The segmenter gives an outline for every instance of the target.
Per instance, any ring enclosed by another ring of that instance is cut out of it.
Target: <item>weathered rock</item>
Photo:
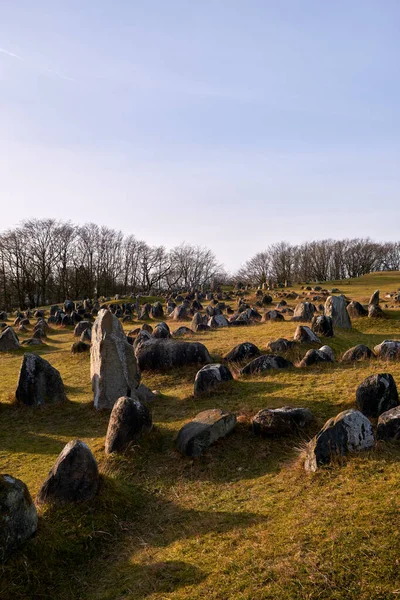
[[[191,421],[183,426],[179,432],[176,441],[176,446],[179,451],[186,456],[195,457],[199,456],[214,443],[219,439],[229,434],[234,428],[236,424],[236,417],[233,413],[225,412],[220,409],[211,409],[200,413]]]
[[[82,342],[86,342],[91,343],[91,328],[86,328],[82,333],[80,337],[80,341]]]
[[[86,320],[81,320],[83,321],[78,322],[74,330],[74,336],[76,337],[80,337],[84,331],[88,330],[89,329],[90,330],[92,326],[91,322],[90,322]]]
[[[94,404],[96,409],[111,409],[118,398],[122,396],[129,395],[137,388],[140,382],[140,375],[133,347],[128,342],[120,322],[109,310],[100,310],[92,329],[91,362],[91,369],[92,389],[94,393]]]
[[[190,324],[190,329],[195,332],[199,331],[199,326],[203,326],[208,324],[207,323],[208,319],[206,315],[202,316],[200,313],[196,313],[193,318]]]
[[[194,332],[189,328],[185,326],[182,326],[171,333],[172,337],[175,338],[183,337],[189,335],[193,335]]]
[[[275,354],[280,354],[286,352],[292,348],[294,347],[295,343],[294,341],[290,341],[284,338],[278,338],[278,339],[271,341],[267,343],[267,350]]]
[[[11,351],[19,348],[20,344],[17,336],[14,331],[11,327],[6,327],[0,334],[0,352],[4,351],[5,352]]]
[[[349,349],[343,354],[342,359],[343,362],[349,362],[347,363],[363,360],[367,360],[373,357],[372,351],[366,345],[360,344]]]
[[[140,370],[156,370],[183,366],[191,364],[205,364],[211,362],[211,358],[206,347],[202,344],[198,342],[188,342],[172,340],[160,340],[154,339],[137,347],[135,351]]]
[[[358,387],[356,393],[356,401],[357,407],[365,416],[376,418],[383,413],[399,405],[399,399],[396,385],[392,375],[385,373],[383,374],[378,374],[367,377]]]
[[[368,310],[368,317],[371,318],[384,318],[385,316],[384,312],[383,311],[379,305],[369,305]]]
[[[346,328],[351,328],[351,321],[347,310],[345,297],[342,295],[338,296],[329,296],[325,303],[325,307],[324,311],[326,316],[331,317],[333,325],[333,327]]]
[[[145,385],[141,383],[135,391],[136,396],[139,398],[140,402],[144,403],[151,402],[156,398],[156,394],[152,391]]]
[[[170,330],[169,326],[164,322],[159,322],[154,329],[153,334],[152,334],[154,338],[159,339],[167,339],[171,337]]]
[[[380,298],[379,296],[380,292],[378,288],[371,296],[368,305],[371,306],[379,306]]]
[[[396,407],[384,412],[379,416],[377,426],[377,431],[376,433],[377,439],[385,440],[389,440],[400,439],[400,406],[396,406]]]
[[[262,318],[262,322],[271,321],[284,321],[284,315],[281,313],[275,310],[270,310],[265,313]]]
[[[68,503],[72,503],[91,500],[96,495],[99,483],[99,476],[97,463],[91,451],[87,445],[80,440],[75,440],[68,443],[61,452],[51,470],[46,480],[43,484],[39,492],[36,500],[39,504],[46,503],[55,503],[59,504]]]
[[[351,409],[339,413],[336,417],[329,419],[321,430],[307,445],[305,463],[305,470],[315,472],[318,467],[325,464],[329,464],[334,456],[342,455],[343,456],[351,452],[372,448],[374,444],[374,436],[372,426],[369,420],[358,410]]]
[[[311,322],[313,318],[316,309],[315,305],[310,302],[301,302],[295,307],[293,319],[292,320],[307,322]]]
[[[385,340],[380,344],[374,347],[374,352],[379,358],[384,359],[400,359],[400,341],[394,340]]]
[[[299,408],[284,407],[275,409],[262,409],[256,414],[252,420],[253,433],[269,436],[283,436],[295,433],[304,428],[312,421],[313,417],[311,411],[305,408]]]
[[[229,362],[240,362],[244,360],[248,360],[257,356],[260,354],[259,348],[255,345],[249,342],[244,342],[237,345],[225,356],[225,360]]]
[[[157,302],[152,305],[150,310],[151,314],[151,316],[155,319],[161,319],[164,317],[164,313],[163,308],[161,302]]]
[[[259,373],[267,370],[274,369],[282,369],[286,368],[293,367],[293,364],[289,361],[282,357],[277,355],[264,355],[256,358],[241,369],[240,374],[245,375],[255,373]]]
[[[16,393],[16,397],[17,401],[28,406],[36,406],[62,402],[67,399],[62,379],[59,371],[38,355],[30,353],[26,353],[23,358]]]
[[[219,364],[210,364],[205,366],[197,372],[194,384],[194,394],[195,396],[200,394],[210,392],[222,383],[234,379],[229,369],[225,365]]]
[[[358,318],[366,316],[368,312],[360,303],[356,301],[353,301],[348,304],[347,308],[347,312],[348,312],[350,318]]]
[[[176,321],[185,320],[188,318],[187,310],[187,306],[184,304],[178,306],[171,312],[170,317],[171,319]]]
[[[320,343],[320,340],[314,332],[307,326],[297,326],[294,336],[294,340],[297,342],[306,344],[313,343]]]
[[[78,354],[88,352],[90,352],[90,344],[88,344],[82,341],[78,341],[78,342],[73,343],[71,347],[71,353],[74,354]]]
[[[262,300],[262,304],[267,305],[272,303],[273,301],[273,297],[267,294],[263,296]]]
[[[35,338],[29,338],[23,341],[22,340],[22,345],[32,346],[35,345],[43,345],[44,343],[41,339]]]
[[[146,331],[151,334],[153,333],[153,328],[150,324],[146,323],[144,323],[141,328],[141,330]]]
[[[333,352],[330,347],[324,346],[317,350],[313,349],[309,350],[305,355],[301,361],[298,366],[301,368],[314,365],[315,364],[326,362],[334,362],[334,357]]]
[[[152,429],[152,417],[148,408],[139,399],[135,393],[132,397],[122,397],[118,399],[113,408],[110,417],[105,442],[105,453],[110,454],[114,452],[124,452],[130,445],[138,440]]]
[[[221,314],[217,314],[219,315],[212,316],[207,323],[208,327],[215,329],[214,328],[228,327],[229,323],[227,319]]]
[[[22,481],[6,474],[0,475],[0,562],[4,561],[12,551],[16,549],[36,532],[38,520],[37,512],[27,487]]]
[[[312,320],[311,327],[312,331],[317,335],[324,337],[333,337],[334,335],[332,319],[329,317],[322,315],[314,316]]]

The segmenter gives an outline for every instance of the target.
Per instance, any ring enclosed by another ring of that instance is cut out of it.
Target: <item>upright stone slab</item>
[[[4,560],[9,554],[34,534],[37,528],[38,519],[37,512],[26,485],[20,480],[6,474],[0,476],[0,562]]]
[[[369,303],[369,306],[379,306],[380,298],[380,290],[378,289],[371,295],[368,305]]]
[[[14,331],[11,327],[6,327],[0,335],[0,352],[3,351],[7,352],[12,350],[19,349],[20,345],[18,338]]]
[[[132,393],[133,398],[123,397],[118,399],[113,408],[111,413],[106,436],[105,445],[105,453],[110,454],[114,452],[120,453],[125,451],[131,443],[138,441],[142,436],[151,431],[152,427],[152,418],[151,413],[147,406],[141,403],[137,395]]]
[[[345,298],[342,294],[339,296],[329,296],[326,301],[324,311],[325,316],[331,317],[332,321],[334,327],[345,328],[351,328],[351,321],[347,310]]]
[[[94,395],[94,408],[111,410],[119,397],[130,396],[131,392],[137,388],[140,382],[140,375],[133,347],[128,342],[120,322],[109,310],[100,310],[92,329],[91,362],[91,372],[92,388]]]
[[[34,353],[25,353],[21,366],[16,394],[17,401],[28,406],[39,406],[45,404],[49,404],[62,402],[67,399],[62,379],[59,371],[52,366],[49,362]]]

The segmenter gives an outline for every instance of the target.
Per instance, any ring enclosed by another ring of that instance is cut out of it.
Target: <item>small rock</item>
[[[392,375],[385,373],[383,374],[378,374],[367,377],[358,387],[356,393],[356,401],[357,407],[365,416],[376,418],[383,413],[399,405],[398,391]]]
[[[194,394],[195,396],[200,394],[209,392],[222,383],[233,379],[231,372],[225,365],[217,364],[210,364],[205,366],[197,372],[194,384]]]
[[[225,360],[229,362],[239,362],[253,358],[259,355],[260,351],[257,346],[249,342],[244,342],[237,345],[225,356]]]
[[[291,434],[299,430],[304,428],[312,421],[313,417],[311,411],[305,408],[299,408],[284,407],[276,409],[262,409],[256,414],[252,421],[253,433],[269,436],[278,436]]]
[[[373,354],[371,350],[366,345],[360,344],[349,349],[343,354],[342,359],[343,362],[349,362],[347,363],[363,360],[367,360],[372,358]]]
[[[176,446],[179,451],[186,456],[195,457],[199,456],[214,443],[219,439],[226,436],[233,430],[236,425],[236,417],[233,413],[225,412],[220,409],[211,409],[200,413],[191,421],[183,426],[179,432],[176,441]]]
[[[281,369],[293,367],[293,364],[289,361],[282,357],[277,355],[264,355],[254,359],[243,368],[242,368],[240,372],[241,375],[246,375],[254,373],[260,373],[267,370],[274,369]]]
[[[143,404],[140,401],[136,394],[134,397],[122,397],[118,399],[113,408],[111,413],[106,436],[105,445],[105,453],[108,454],[115,452],[124,452],[130,445],[152,429],[152,418],[149,409]]]
[[[294,336],[294,340],[297,342],[306,344],[313,343],[320,343],[320,340],[314,332],[307,326],[298,326],[295,332]]]

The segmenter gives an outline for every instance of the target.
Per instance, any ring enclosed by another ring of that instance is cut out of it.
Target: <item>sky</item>
[[[210,247],[228,270],[234,271],[253,254],[280,240],[296,243],[315,239],[371,236],[375,240],[400,240],[400,35],[400,2],[396,0],[245,0],[167,0],[70,0],[64,3],[59,0],[0,0],[0,231],[30,217],[52,217],[80,224],[91,221],[130,233],[150,244],[172,247],[184,241]]]

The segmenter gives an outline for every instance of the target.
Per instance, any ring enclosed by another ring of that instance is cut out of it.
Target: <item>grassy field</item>
[[[316,417],[308,437],[312,436],[328,418],[353,405],[358,384],[371,373],[391,372],[400,387],[400,362],[386,363],[374,360],[354,365],[335,364],[236,379],[206,398],[192,397],[196,367],[143,375],[143,383],[163,393],[152,404],[155,427],[149,436],[125,455],[105,458],[103,445],[109,415],[93,410],[88,356],[71,356],[72,330],[51,329],[47,344],[37,351],[61,372],[70,401],[62,405],[29,410],[15,405],[14,397],[23,351],[0,354],[0,470],[23,480],[34,497],[64,444],[75,437],[86,441],[97,458],[103,478],[99,496],[91,503],[66,508],[41,507],[38,533],[0,567],[0,599],[114,600],[119,599],[269,599],[292,600],[330,599],[385,600],[400,596],[400,498],[400,445],[379,443],[373,451],[357,455],[312,474],[305,474],[299,455],[306,438],[271,440],[254,437],[249,426],[251,418],[260,408],[288,405],[309,407]],[[201,459],[191,460],[177,454],[172,444],[180,427],[200,410],[220,407],[238,412],[240,422],[234,433],[214,446]],[[286,321],[195,334],[190,338],[203,342],[217,361],[237,343],[250,340],[264,350],[270,339],[293,336],[297,324]],[[338,356],[358,342],[372,347],[384,339],[400,338],[400,311],[389,310],[384,320],[356,319],[352,331],[338,331],[333,339],[325,340]],[[400,288],[400,273],[382,273],[350,281],[328,283],[350,297],[364,302],[377,287],[382,294]],[[298,359],[308,348],[296,349],[291,358]]]

